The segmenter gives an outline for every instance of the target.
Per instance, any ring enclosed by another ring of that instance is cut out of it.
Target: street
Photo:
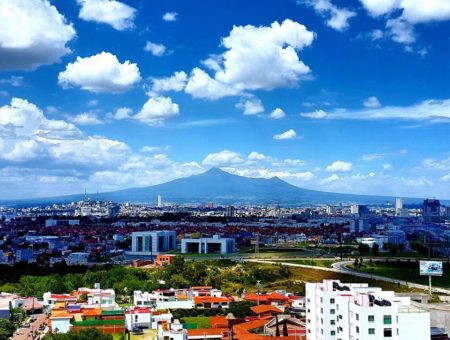
[[[39,326],[44,323],[46,319],[46,315],[44,314],[36,314],[37,318],[35,322],[29,324],[32,325],[28,328],[19,328],[16,334],[16,335],[13,336],[13,340],[21,340],[40,339],[39,335],[33,338],[33,333],[38,330]]]

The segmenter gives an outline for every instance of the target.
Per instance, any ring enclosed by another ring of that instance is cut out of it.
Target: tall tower
[[[158,208],[162,207],[162,199],[161,195],[158,195],[157,198],[157,207],[160,207]]]
[[[403,202],[401,198],[396,198],[395,205],[395,213],[397,216],[401,215],[401,214],[403,207]]]

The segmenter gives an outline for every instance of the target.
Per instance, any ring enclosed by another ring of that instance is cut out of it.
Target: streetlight
[[[232,328],[234,320],[236,320],[236,317],[232,314],[234,313],[228,313],[226,316],[226,318],[228,322],[228,340],[233,340],[233,328]]]
[[[261,304],[260,303],[260,286],[261,288],[260,280],[257,280],[256,286],[257,290],[257,305]]]

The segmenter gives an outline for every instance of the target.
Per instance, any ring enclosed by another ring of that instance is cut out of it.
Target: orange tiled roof
[[[202,297],[194,297],[194,300],[195,304],[212,303],[227,303],[228,301],[228,299],[224,297],[213,297],[206,296]]]
[[[287,297],[276,292],[272,292],[272,293],[268,295],[268,299],[271,300],[282,300],[284,301],[288,299]]]
[[[52,312],[51,317],[52,318],[72,318],[73,316],[73,315],[69,313],[65,310],[61,310],[63,311],[56,311]]]
[[[252,293],[245,295],[245,300],[250,301],[257,301],[258,299],[257,294],[253,293]],[[260,293],[259,297],[259,301],[262,302],[267,302],[268,300],[268,296],[266,295],[261,295]]]
[[[257,305],[259,306],[254,306],[250,308],[255,314],[262,314],[270,312],[281,314],[282,312],[280,309],[274,306],[270,305]]]
[[[218,315],[211,318],[210,321],[211,326],[218,325],[216,324],[223,325],[228,325],[228,321],[225,316]]]
[[[87,310],[83,311],[83,316],[101,316],[102,312],[102,310],[100,309],[90,309],[92,310]]]
[[[270,320],[266,319],[261,319],[263,320],[256,320],[242,323],[234,326],[233,329],[235,330],[236,334],[243,333],[247,333],[251,330],[258,328],[264,327]]]

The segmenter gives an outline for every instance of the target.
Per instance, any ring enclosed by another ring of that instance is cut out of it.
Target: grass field
[[[211,317],[199,316],[197,317],[184,317],[180,319],[181,323],[196,324],[198,329],[207,328],[211,328],[211,326],[210,321]]]
[[[302,259],[298,260],[277,260],[277,262],[289,263],[296,264],[308,265],[311,266],[328,268],[332,268],[332,264],[335,262],[332,260],[323,260],[317,259],[313,260],[309,259]]]
[[[388,261],[390,262],[378,261],[374,262],[364,261],[362,268],[354,268],[353,264],[348,267],[352,269],[364,272],[396,279],[406,281],[414,282],[419,284],[428,285],[428,277],[419,275],[419,262],[414,260],[408,262]],[[450,266],[448,263],[444,263],[443,272],[443,276],[439,277],[433,277],[432,282],[434,286],[445,288],[450,288]]]

